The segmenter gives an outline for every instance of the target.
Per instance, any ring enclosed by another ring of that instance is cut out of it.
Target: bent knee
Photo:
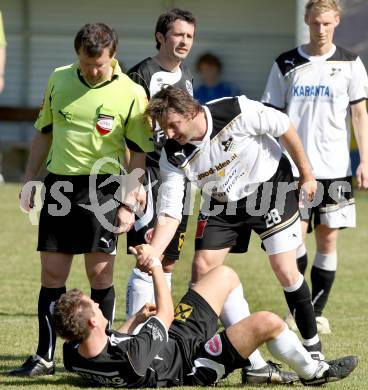
[[[223,264],[223,260],[219,261],[216,258],[216,254],[212,253],[208,253],[204,251],[201,251],[196,253],[194,258],[192,267],[195,274],[199,275],[198,280],[211,270]]]
[[[104,289],[110,287],[113,283],[113,273],[111,269],[110,271],[102,272],[90,272],[88,273],[88,277],[91,287],[97,289]]]
[[[217,266],[214,270],[219,273],[220,276],[221,274],[221,279],[218,280],[223,280],[225,279],[235,285],[240,284],[240,280],[238,274],[231,268],[227,266],[223,265],[219,266]]]
[[[280,333],[285,327],[284,321],[277,315],[271,312],[266,311],[263,311],[253,314],[259,318],[257,318],[259,326],[257,327],[257,331],[260,332],[260,336],[264,339],[269,339],[274,337]]]

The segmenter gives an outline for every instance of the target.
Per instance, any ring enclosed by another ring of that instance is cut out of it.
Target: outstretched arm
[[[152,276],[154,288],[154,293],[156,305],[156,314],[155,316],[159,318],[167,328],[169,328],[174,318],[174,311],[172,299],[170,290],[165,278],[161,263],[158,257],[149,256],[147,267]],[[138,253],[134,247],[130,247],[131,253],[137,257]]]
[[[157,219],[155,223],[153,234],[150,244],[142,244],[135,247],[136,248],[130,247],[129,249],[136,257],[137,261],[142,268],[146,268],[150,263],[151,257],[156,257],[160,258],[171,241],[177,229],[180,221],[176,219],[167,215],[160,215]]]

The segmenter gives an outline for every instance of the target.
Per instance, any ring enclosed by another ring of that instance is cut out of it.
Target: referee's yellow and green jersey
[[[153,152],[152,132],[148,122],[143,116],[147,103],[147,99],[144,89],[122,73],[118,63],[114,58],[112,65],[114,69],[111,80],[91,87],[82,77],[78,63],[58,68],[54,70],[50,77],[38,118],[35,123],[36,130],[44,133],[52,132],[52,143],[47,161],[47,168],[49,172],[61,175],[89,175],[96,161],[106,157],[115,161],[103,164],[98,173],[103,174],[121,174],[119,164],[123,164],[126,143],[130,149],[140,152]]]

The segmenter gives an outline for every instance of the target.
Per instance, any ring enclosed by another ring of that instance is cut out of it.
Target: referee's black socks
[[[55,302],[62,294],[66,292],[65,286],[60,288],[47,288],[42,286],[40,290],[38,304],[38,312],[39,330],[38,347],[36,353],[42,358],[47,361],[52,361],[54,356],[56,336],[52,326],[51,319],[53,308]]]
[[[101,310],[103,314],[108,321],[107,328],[111,328],[114,319],[115,305],[115,290],[113,285],[105,289],[97,289],[91,288],[91,299],[97,303],[98,303]]]

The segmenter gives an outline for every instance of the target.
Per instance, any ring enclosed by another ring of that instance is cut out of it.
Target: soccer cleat
[[[321,351],[309,351],[310,356],[315,360],[319,360],[324,361],[325,359],[325,357]]]
[[[298,328],[294,318],[290,312],[289,312],[285,315],[284,320],[288,326],[291,331],[297,332],[298,330]]]
[[[330,328],[329,321],[326,317],[318,316],[316,318],[317,329],[318,333],[323,334],[331,334],[331,330]]]
[[[358,359],[357,356],[347,356],[338,359],[327,362],[323,361],[320,361],[318,366],[317,371],[314,377],[310,379],[306,379],[300,378],[302,383],[307,386],[318,386],[330,382],[338,381],[343,379],[346,377],[354,370],[358,363]]]
[[[36,376],[53,375],[55,372],[55,367],[54,362],[48,362],[43,359],[39,356],[35,354],[30,356],[23,364],[22,366],[9,372],[9,376],[27,376],[32,377]]]
[[[267,360],[267,364],[265,367],[258,369],[251,369],[246,367],[242,368],[242,383],[245,384],[257,385],[258,384],[292,384],[300,380],[295,372],[281,371],[281,364],[277,364]]]

